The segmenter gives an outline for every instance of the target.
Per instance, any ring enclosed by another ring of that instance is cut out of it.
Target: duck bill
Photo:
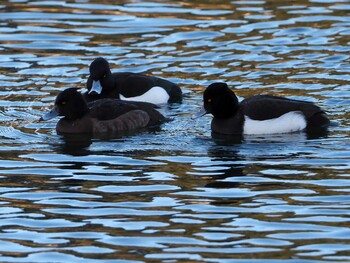
[[[49,112],[43,115],[39,120],[40,121],[47,121],[56,117],[59,115],[57,108],[56,107],[54,108]]]
[[[203,116],[204,115],[208,113],[205,109],[204,107],[200,107],[202,108],[190,118],[195,119],[196,119]]]
[[[88,94],[99,94],[97,95],[101,94],[102,90],[102,87],[100,82],[98,79],[97,81],[93,80],[92,87],[90,91],[89,90]]]

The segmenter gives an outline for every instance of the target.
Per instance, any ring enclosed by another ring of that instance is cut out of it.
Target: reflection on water
[[[135,262],[161,261],[182,262],[345,262],[350,261],[349,222],[349,110],[350,50],[348,38],[350,30],[349,3],[342,0],[318,1],[193,1],[189,2],[89,1],[23,1],[0,3],[0,85],[0,181],[0,262]],[[174,119],[157,130],[148,130],[112,138],[56,135],[55,122],[43,123],[36,121],[51,106],[58,92],[68,87],[84,88],[90,62],[97,56],[107,57],[114,71],[142,72],[167,78],[179,84],[186,94],[182,104],[167,105],[161,108],[162,113]],[[240,99],[259,93],[275,94],[316,102],[339,124],[322,131],[268,136],[229,137],[210,134],[210,115],[193,121],[190,117],[200,106],[204,87],[213,81],[225,81],[235,88]]]

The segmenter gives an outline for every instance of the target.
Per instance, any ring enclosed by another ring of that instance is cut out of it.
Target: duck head
[[[51,119],[57,116],[62,116],[69,120],[75,120],[80,118],[84,116],[89,111],[86,103],[81,93],[75,88],[68,88],[60,93],[56,98],[54,108],[49,112],[44,115],[40,118],[40,121],[46,121]]]
[[[232,90],[228,87],[226,83],[220,82],[216,82],[209,85],[206,89],[203,95],[203,106],[200,112],[199,111],[194,117],[199,117],[209,113],[213,115],[216,118],[221,119],[225,119],[230,117],[234,115],[237,111],[239,102],[236,96]]]
[[[112,75],[109,64],[107,60],[101,57],[99,57],[94,60],[90,65],[89,69],[90,75],[88,81],[88,90],[89,90],[88,94],[94,95],[96,94],[100,95],[103,91],[103,89],[108,89],[106,90],[113,88]]]

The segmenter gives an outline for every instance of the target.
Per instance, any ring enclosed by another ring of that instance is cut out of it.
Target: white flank
[[[125,97],[121,94],[120,93],[120,98],[121,100],[132,101],[138,101],[147,102],[155,104],[162,104],[167,103],[169,98],[169,94],[161,87],[157,86],[152,87],[152,88],[142,95],[134,97]]]
[[[294,112],[289,112],[277,118],[260,121],[258,120],[251,120],[248,116],[244,116],[245,120],[243,130],[243,134],[267,134],[284,133],[288,133],[302,130],[306,128],[307,124],[305,118],[301,112],[297,111],[292,111]]]

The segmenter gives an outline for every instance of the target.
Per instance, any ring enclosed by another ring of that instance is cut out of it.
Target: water
[[[245,1],[168,1],[150,2],[128,1],[36,1],[15,0],[0,2],[0,155],[0,262],[291,262],[350,262],[350,186],[349,173],[350,159],[349,140],[350,6],[347,0]],[[55,121],[40,124],[37,119],[51,107],[58,92],[68,87],[84,87],[90,62],[97,56],[107,57],[114,71],[142,72],[167,78],[179,84],[186,93],[183,103],[163,107],[161,112],[177,120],[165,124],[159,129],[117,138],[63,137],[55,134]],[[195,121],[190,118],[199,108],[204,87],[215,81],[227,81],[241,99],[257,93],[275,94],[316,102],[340,125],[330,128],[326,134],[295,133],[286,135],[234,137],[211,136],[209,115]]]

